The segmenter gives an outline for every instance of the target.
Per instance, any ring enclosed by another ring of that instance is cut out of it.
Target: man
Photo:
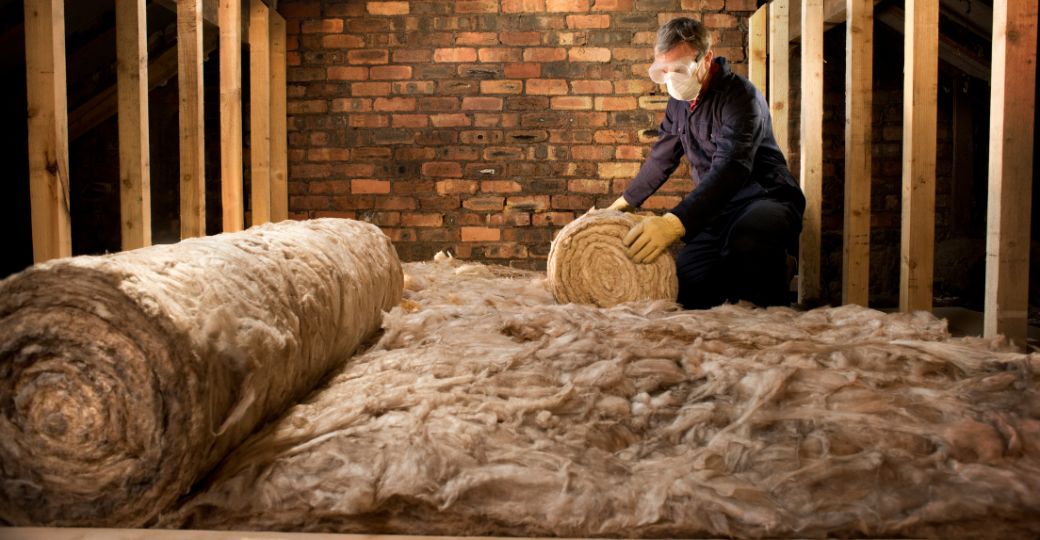
[[[638,207],[666,181],[685,154],[697,179],[696,188],[667,214],[643,219],[623,238],[630,258],[638,263],[651,262],[681,238],[685,243],[676,259],[679,282],[679,302],[688,309],[705,309],[729,301],[746,300],[763,307],[788,304],[787,252],[795,254],[805,200],[774,138],[768,107],[762,94],[746,79],[732,72],[725,58],[712,55],[710,34],[702,24],[689,18],[676,18],[659,28],[650,79],[666,85],[670,96],[657,142],[634,180],[610,208],[625,211]]]

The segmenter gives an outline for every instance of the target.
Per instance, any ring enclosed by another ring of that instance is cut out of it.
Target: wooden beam
[[[769,12],[769,64],[769,74],[768,93],[774,134],[779,147],[786,158],[790,156],[789,135],[789,111],[790,89],[789,60],[790,60],[789,35],[790,0],[773,0]]]
[[[271,52],[270,56],[271,74],[270,85],[271,113],[271,141],[270,145],[271,159],[271,219],[276,222],[288,219],[287,154],[287,107],[286,20],[272,9],[270,19]]]
[[[216,28],[219,22],[218,15],[218,4],[217,0],[199,0],[201,3],[200,7],[202,20],[206,23],[211,25]],[[154,0],[157,5],[164,8],[173,13],[180,13],[179,6],[180,0]]]
[[[824,0],[802,0],[801,14],[803,34],[801,48],[801,82],[800,183],[806,198],[806,206],[800,243],[799,280],[798,298],[801,304],[812,304],[818,302],[821,296],[821,279],[820,272],[821,250],[822,182],[823,150],[822,137],[823,115],[823,62]]]
[[[988,337],[1003,334],[1021,347],[1025,347],[1028,320],[1030,232],[1033,171],[1037,28],[1037,0],[994,2],[993,75],[990,111],[989,188],[987,223],[987,264],[984,321],[984,335]]]
[[[145,0],[116,0],[116,44],[118,117],[120,175],[120,214],[122,249],[127,250],[148,246],[151,242],[150,173],[148,98],[148,63],[146,23],[147,17]]]
[[[869,301],[869,275],[871,199],[872,85],[873,41],[873,0],[848,0],[848,22],[846,26],[846,109],[845,132],[845,181],[842,303],[867,306]]]
[[[763,95],[767,95],[767,38],[769,22],[768,16],[769,8],[767,3],[760,8],[751,16],[749,24],[749,79],[752,83]]]
[[[900,309],[905,312],[920,310],[930,311],[932,307],[933,280],[937,127],[938,0],[906,0],[906,14],[904,56],[904,109],[902,195]]]
[[[220,44],[220,120],[222,215],[223,232],[232,232],[242,230],[244,223],[243,196],[242,119],[241,24],[242,12],[241,0],[220,0],[218,13]]]
[[[202,0],[180,0],[177,6],[177,34],[180,148],[180,224],[181,238],[206,236],[205,187],[205,139],[204,104]]]
[[[953,39],[939,34],[938,41],[939,59],[971,76],[987,81],[990,79],[990,68],[987,61],[968,51],[958,44]],[[906,16],[902,8],[890,5],[876,12],[876,20],[900,33],[904,33],[904,23]]]
[[[251,195],[251,208],[252,226],[271,221],[271,184],[270,173],[271,143],[271,103],[270,96],[271,74],[270,20],[269,7],[260,0],[250,0],[249,46],[250,70],[250,129]]]
[[[34,261],[38,263],[55,258],[71,256],[71,237],[69,191],[64,5],[64,0],[24,0],[26,55],[28,128],[28,154],[32,229]]]

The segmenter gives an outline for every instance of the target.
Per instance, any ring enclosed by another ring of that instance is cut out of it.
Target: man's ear
[[[711,49],[710,49],[705,53],[704,58],[705,63],[710,65],[714,58],[713,50]]]

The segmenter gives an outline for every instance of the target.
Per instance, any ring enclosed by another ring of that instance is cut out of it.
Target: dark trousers
[[[768,199],[759,199],[734,209],[728,209],[683,246],[676,259],[679,287],[678,301],[687,309],[706,309],[730,301],[746,300],[762,307],[789,304],[789,279],[787,273],[787,256],[790,246],[796,245],[801,228],[802,216],[791,204]]]

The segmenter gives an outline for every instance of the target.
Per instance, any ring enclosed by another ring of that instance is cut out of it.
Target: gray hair
[[[698,62],[712,46],[710,34],[703,24],[693,19],[686,17],[679,17],[668,21],[658,29],[655,49],[655,53],[663,53],[668,51],[684,42],[689,44],[698,54],[697,58]]]

